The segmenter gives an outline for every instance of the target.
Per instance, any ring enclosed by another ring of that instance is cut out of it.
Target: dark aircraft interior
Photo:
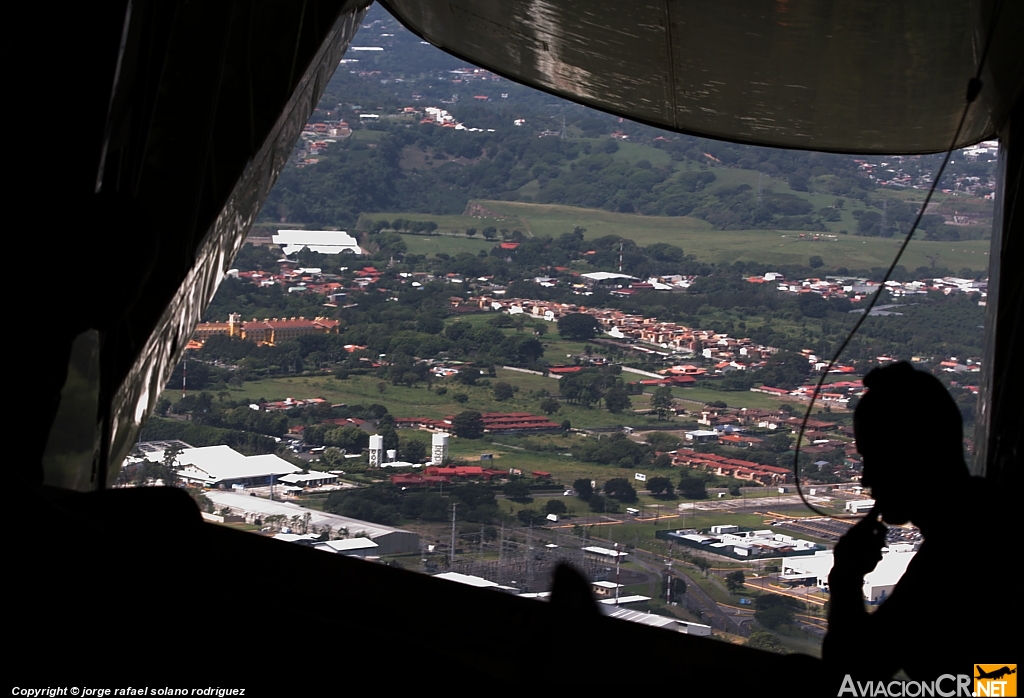
[[[309,116],[359,28],[369,0],[186,2],[182,0],[116,0],[69,5],[42,17],[46,32],[22,58],[16,101],[24,122],[28,104],[37,107],[9,188],[26,238],[52,243],[69,281],[52,280],[25,293],[33,335],[22,336],[12,368],[25,377],[32,407],[14,446],[14,548],[5,624],[14,647],[8,670],[21,685],[128,684],[251,686],[247,695],[308,693],[364,685],[428,685],[447,673],[464,686],[615,683],[683,678],[690,689],[744,693],[798,678],[811,694],[835,694],[825,666],[808,655],[783,656],[601,617],[582,579],[563,569],[556,575],[550,604],[525,600],[271,540],[203,522],[190,496],[170,488],[113,489],[118,470],[242,243]],[[955,2],[727,0],[711,3],[665,0],[381,0],[387,10],[430,44],[505,77],[601,110],[673,131],[742,143],[840,153],[932,154],[998,137],[999,171],[973,472],[1010,492],[1019,486],[1022,435],[1024,248],[1024,3],[998,0]],[[59,164],[34,154],[34,127],[56,118],[63,122]],[[81,456],[44,469],[44,453],[50,435],[80,445]],[[70,363],[92,376],[89,391],[60,400]],[[304,658],[298,672],[276,663],[284,655]],[[312,604],[326,590],[343,603]]]

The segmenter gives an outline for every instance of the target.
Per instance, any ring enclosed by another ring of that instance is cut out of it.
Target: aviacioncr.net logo
[[[896,680],[884,681],[856,681],[848,673],[844,678],[837,696],[851,696],[855,698],[918,698],[924,696],[945,698],[960,697],[972,698],[978,694],[973,691],[971,676],[964,674],[944,674],[931,681]]]
[[[1004,697],[1017,696],[1017,664],[975,664],[974,688],[973,695],[982,697],[995,696]]]

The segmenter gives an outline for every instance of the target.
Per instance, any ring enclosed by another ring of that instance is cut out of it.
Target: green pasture
[[[620,235],[645,246],[659,242],[678,245],[701,261],[730,264],[736,261],[756,261],[771,264],[805,264],[812,255],[822,256],[827,269],[885,267],[890,263],[900,244],[899,238],[871,238],[838,234],[839,229],[855,230],[853,218],[835,224],[834,238],[813,240],[810,233],[769,230],[715,230],[708,222],[690,217],[645,216],[558,205],[482,200],[482,205],[509,218],[504,221],[415,213],[366,213],[361,216],[357,227],[368,227],[367,221],[385,219],[434,220],[441,230],[463,232],[463,237],[404,235],[411,252],[425,254],[471,252],[490,248],[493,244],[481,239],[473,240],[464,237],[464,228],[492,225],[501,228],[519,228],[535,236],[558,236],[578,226],[586,228],[586,238],[592,239],[608,235]],[[915,238],[908,246],[900,263],[909,269],[935,264],[957,270],[963,267],[978,270],[988,268],[989,242],[984,240],[936,242]],[[756,187],[757,173],[744,170],[716,170],[716,174],[727,173],[729,180],[744,181],[752,178]],[[804,195],[823,206],[832,204],[836,197],[823,194]],[[776,191],[789,190],[783,182],[773,182]]]
[[[474,238],[469,238],[462,235],[457,236],[449,235],[425,235],[401,234],[402,239],[406,242],[408,254],[418,254],[430,256],[443,253],[453,256],[466,252],[476,255],[481,250],[489,251],[496,243],[492,241],[487,241],[478,235]]]

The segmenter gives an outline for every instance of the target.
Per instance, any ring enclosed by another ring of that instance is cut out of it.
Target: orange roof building
[[[212,335],[226,335],[250,340],[258,344],[274,345],[303,335],[337,333],[341,323],[337,320],[321,317],[310,320],[304,317],[261,320],[254,319],[250,321],[242,322],[238,313],[232,313],[227,323],[201,323],[195,328],[194,341],[204,342]]]

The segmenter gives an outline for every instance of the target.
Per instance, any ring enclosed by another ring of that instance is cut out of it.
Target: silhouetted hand
[[[834,549],[834,567],[830,576],[835,575],[845,578],[861,578],[873,570],[882,557],[881,550],[885,543],[887,529],[878,519],[877,514],[873,508],[870,513],[847,532],[840,540]]]

